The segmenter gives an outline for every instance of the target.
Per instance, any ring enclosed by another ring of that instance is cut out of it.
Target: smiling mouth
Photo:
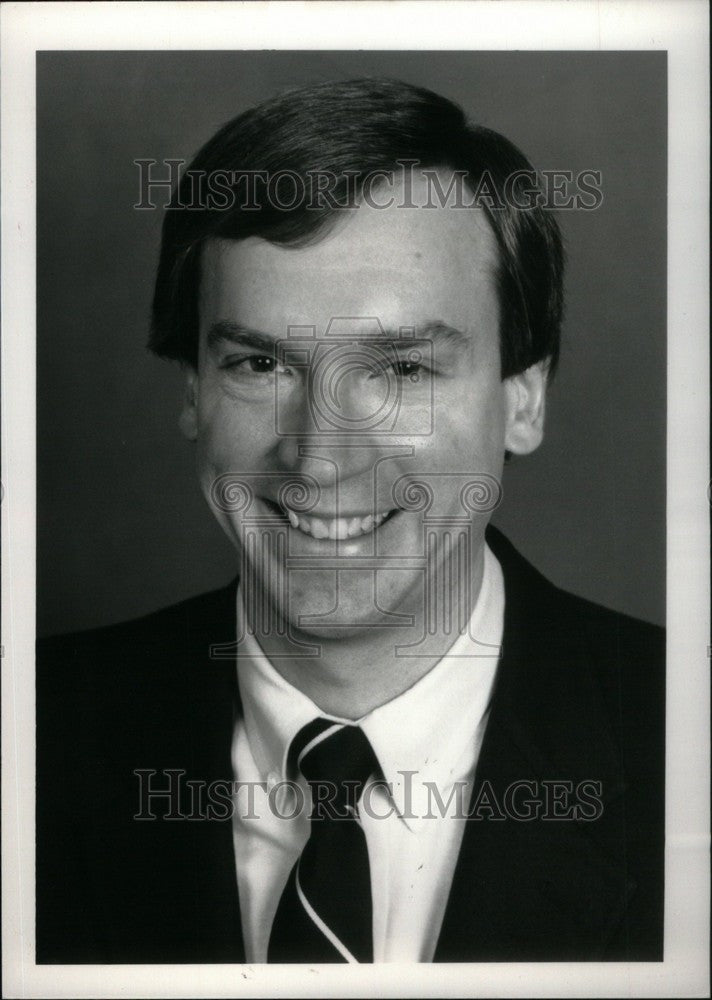
[[[317,539],[344,540],[370,534],[399,512],[397,508],[382,513],[336,518],[322,517],[295,512],[289,508],[284,508],[265,498],[264,501],[271,510],[287,520],[293,528],[305,534]]]

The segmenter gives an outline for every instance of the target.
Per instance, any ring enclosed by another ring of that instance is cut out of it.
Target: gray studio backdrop
[[[503,504],[493,518],[529,559],[557,583],[583,596],[655,622],[664,622],[665,572],[666,262],[666,65],[664,53],[501,52],[229,52],[42,52],[37,59],[38,169],[37,239],[38,537],[38,633],[60,632],[118,621],[221,585],[236,573],[237,558],[210,513],[195,480],[193,448],[181,437],[176,424],[182,385],[178,368],[150,357],[145,348],[162,213],[132,210],[139,197],[137,158],[190,158],[220,125],[246,108],[292,85],[362,75],[389,75],[429,87],[462,104],[473,120],[506,134],[543,170],[600,170],[604,200],[597,211],[559,212],[568,250],[567,309],[560,372],[551,390],[546,441],[538,452],[506,469]]]

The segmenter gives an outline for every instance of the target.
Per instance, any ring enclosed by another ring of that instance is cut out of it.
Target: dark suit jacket
[[[662,630],[579,599],[552,586],[493,528],[487,538],[503,568],[506,597],[503,649],[474,789],[487,782],[501,804],[506,787],[520,781],[600,782],[603,811],[596,820],[471,818],[466,828],[435,957],[436,961],[662,960],[664,808],[664,650]],[[39,643],[37,688],[37,959],[39,963],[244,962],[230,820],[134,820],[140,801],[135,769],[185,769],[187,779],[232,780],[230,750],[237,691],[234,661],[210,658],[209,647],[235,639],[235,584],[131,622]]]

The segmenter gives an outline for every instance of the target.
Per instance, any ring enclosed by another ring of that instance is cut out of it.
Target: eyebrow
[[[434,341],[456,345],[470,344],[470,338],[466,333],[440,320],[433,320],[424,324],[416,330],[410,327],[402,327],[400,331],[385,329],[382,337],[355,338],[361,343],[375,342],[395,346],[402,344],[415,344],[425,341]],[[278,337],[262,332],[232,321],[222,320],[212,324],[207,335],[207,349],[212,349],[225,341],[253,348],[268,353],[274,352],[276,343],[288,342],[291,338],[287,337]],[[403,330],[413,330],[413,337],[404,335]],[[295,340],[304,339],[297,336]]]

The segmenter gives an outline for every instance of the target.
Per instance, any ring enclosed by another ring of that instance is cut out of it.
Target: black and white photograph
[[[3,116],[13,144],[3,141],[3,798],[4,832],[4,954],[13,960],[7,996],[342,995],[359,987],[369,995],[705,995],[708,987],[709,711],[709,508],[706,188],[709,95],[693,89],[708,58],[695,31],[708,17],[701,3],[507,4],[203,4],[101,4],[7,4]],[[23,103],[7,84],[16,64],[33,84]],[[535,12],[569,34],[549,43]]]

